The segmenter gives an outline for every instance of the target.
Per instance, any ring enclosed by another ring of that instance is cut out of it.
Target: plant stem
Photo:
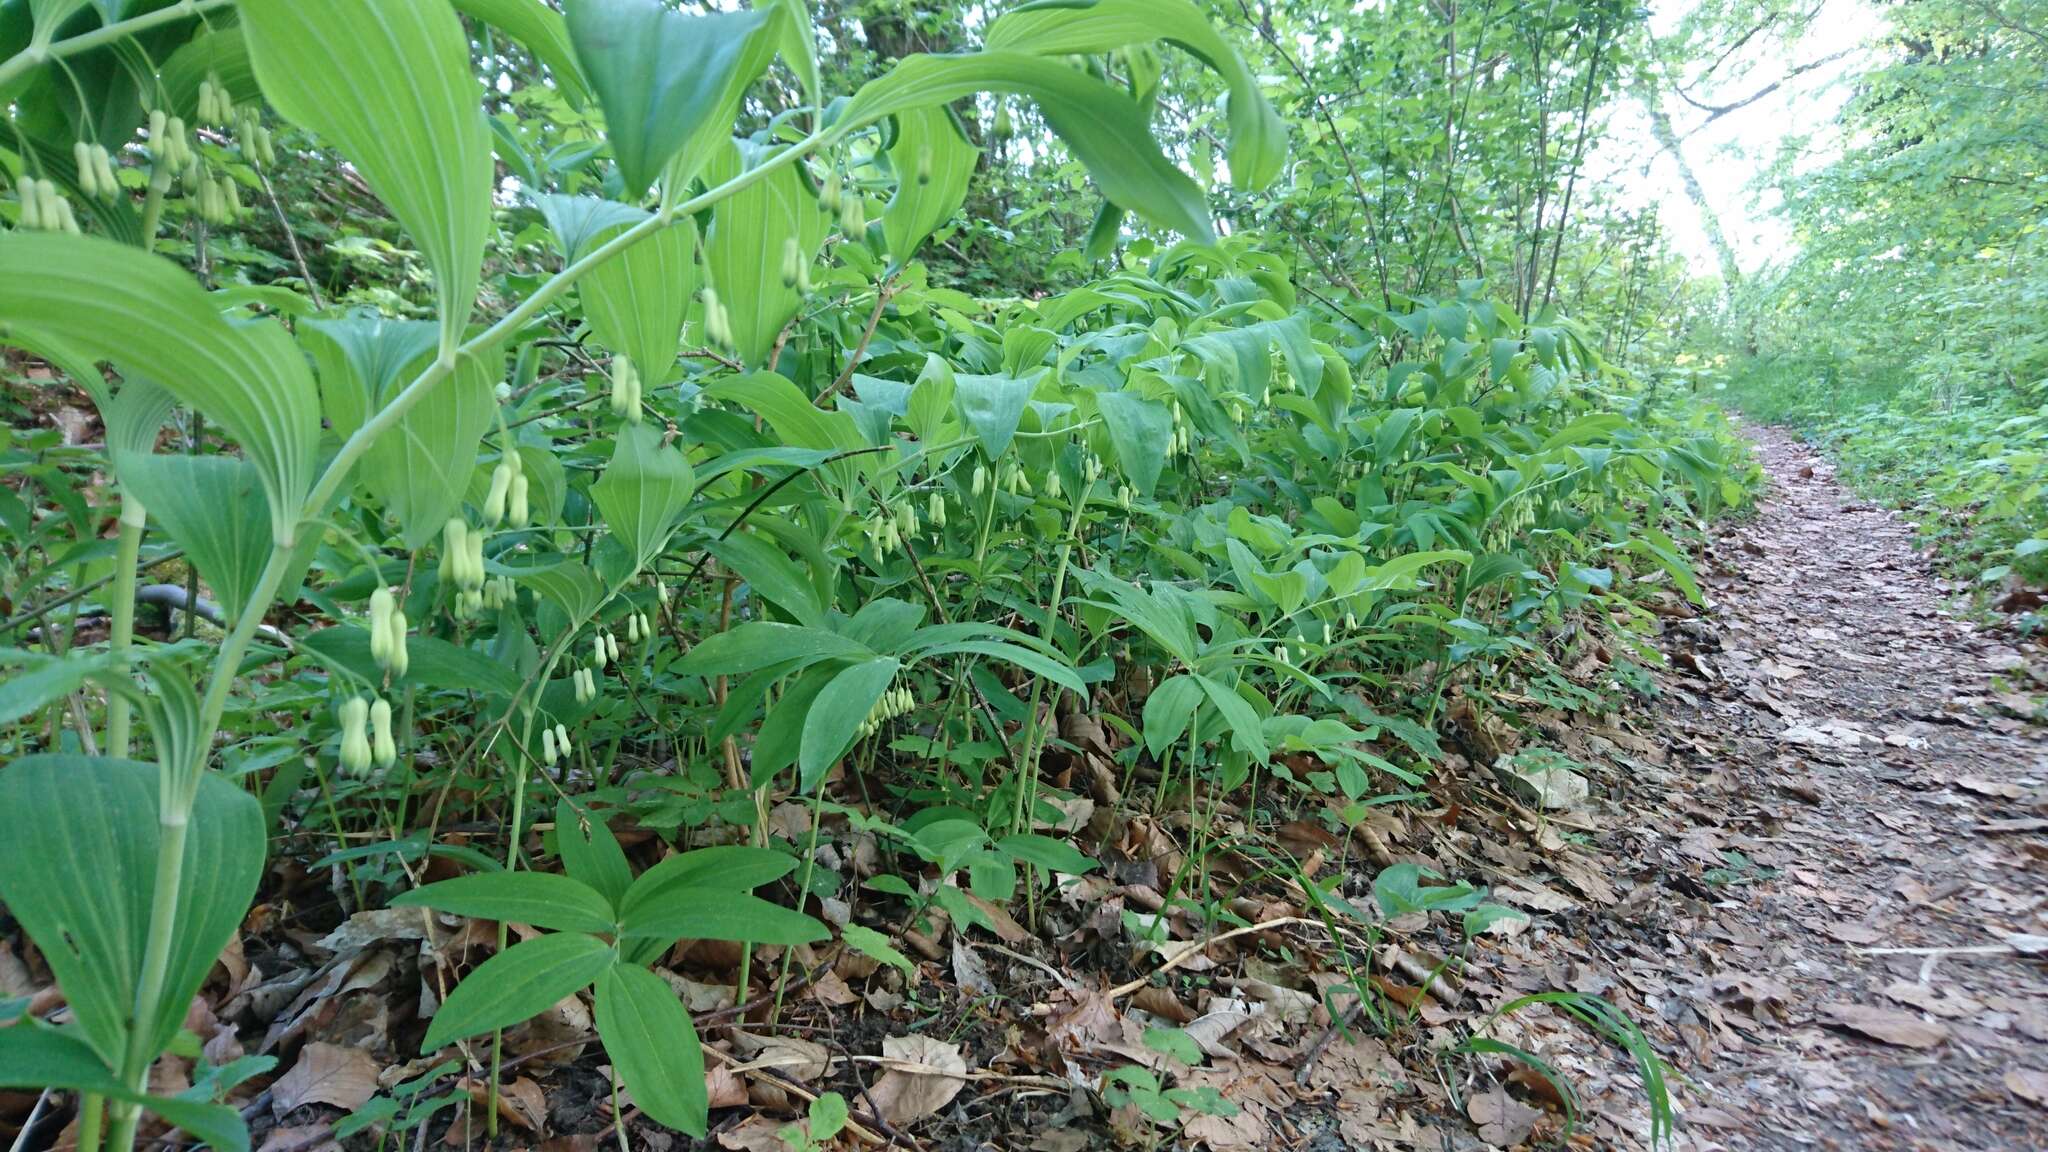
[[[163,25],[228,6],[233,0],[178,0],[178,2],[154,11],[102,26],[80,35],[53,42],[37,39],[27,48],[0,64],[0,91],[30,70],[61,58],[104,46]]]
[[[135,614],[135,593],[139,575],[139,549],[146,521],[146,512],[141,502],[131,493],[122,492],[111,608],[110,651],[124,661],[132,645]],[[127,759],[131,748],[132,707],[126,696],[112,692],[109,696],[106,741],[108,755],[118,759]]]

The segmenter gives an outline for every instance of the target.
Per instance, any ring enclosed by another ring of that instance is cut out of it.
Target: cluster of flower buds
[[[895,686],[884,692],[860,727],[859,734],[863,738],[871,735],[888,722],[913,710],[916,701],[907,687]]]
[[[409,665],[407,645],[408,621],[393,592],[381,584],[371,596],[369,607],[370,652],[378,667],[389,672],[394,679],[403,677]]]
[[[77,183],[82,193],[89,198],[107,199],[116,195],[120,190],[112,165],[110,154],[104,146],[80,140],[74,143],[74,162],[77,172]]]
[[[1056,468],[1048,474],[1046,482],[1046,495],[1053,499],[1059,499],[1062,494],[1062,483],[1058,472]]]
[[[1347,632],[1355,631],[1357,627],[1357,621],[1354,613],[1347,611],[1344,617],[1343,623]]]
[[[481,602],[480,606],[485,609],[495,611],[513,603],[516,596],[516,587],[509,576],[500,575],[492,577],[486,581],[480,593]]]
[[[1084,456],[1083,465],[1083,477],[1090,486],[1099,481],[1102,473],[1102,463],[1100,458],[1090,451]]]
[[[927,520],[935,532],[944,528],[946,523],[946,504],[942,492],[934,491],[930,498]]]
[[[272,136],[268,128],[262,123],[260,111],[252,104],[236,111],[236,136],[243,156],[265,167],[274,167],[276,162]]]
[[[637,645],[652,639],[654,634],[647,619],[643,614],[636,612],[626,617],[628,643]]]
[[[1006,460],[1002,465],[999,482],[1004,489],[1014,496],[1032,494],[1033,488],[1022,468],[1013,460]]]
[[[592,639],[594,668],[602,669],[619,658],[619,650],[616,635],[607,631],[593,633]]]
[[[575,700],[580,704],[589,704],[596,699],[597,691],[594,671],[589,668],[577,668],[572,671],[572,684]]]
[[[612,356],[611,369],[610,409],[612,413],[623,418],[630,423],[638,424],[642,417],[642,391],[640,374],[628,355],[620,353]]]
[[[199,85],[197,96],[197,109],[198,121],[203,124],[226,125],[235,115],[233,100],[216,73],[209,72]]]
[[[518,451],[505,451],[494,468],[483,509],[483,517],[487,525],[494,526],[504,523],[515,529],[525,528],[530,520],[529,483],[523,471],[523,465]]]
[[[988,481],[988,471],[982,464],[977,464],[972,474],[970,489],[972,496],[978,499],[986,489]]]
[[[187,136],[187,126],[181,117],[166,114],[162,109],[151,110],[149,118],[149,137],[153,158],[160,172],[172,175],[184,173],[196,165],[197,155]]]
[[[77,234],[80,230],[70,204],[51,180],[26,177],[19,182],[20,205],[19,226],[26,230],[62,231]]]
[[[716,290],[707,286],[703,294],[705,335],[715,347],[726,349],[734,347],[734,336],[727,311],[719,299]]]
[[[869,542],[885,556],[899,549],[905,537],[916,530],[915,511],[906,503],[899,506],[895,514],[878,513],[864,525],[864,532]]]
[[[339,709],[342,727],[339,761],[344,774],[359,776],[366,774],[373,765],[388,768],[396,762],[397,750],[393,736],[391,706],[386,699],[351,695],[341,703]]]
[[[865,198],[857,189],[843,196],[839,212],[839,221],[842,232],[850,238],[859,239],[864,235],[866,226],[865,209]]]
[[[242,209],[238,185],[233,178],[224,173],[214,176],[199,174],[194,184],[191,173],[187,173],[188,187],[192,191],[199,214],[207,223],[217,226],[228,224]]]
[[[542,759],[544,764],[549,767],[555,766],[561,757],[571,754],[572,746],[566,726],[558,723],[551,728],[542,727]]]
[[[1120,485],[1117,494],[1117,499],[1120,506],[1126,512],[1130,511],[1133,501],[1133,493],[1128,485]]]
[[[783,286],[807,295],[811,292],[810,261],[804,258],[801,244],[797,237],[792,236],[785,239],[781,276]]]
[[[456,609],[459,614],[472,614],[484,607],[482,591],[486,578],[482,550],[485,533],[480,529],[473,530],[460,517],[451,519],[445,524],[439,572],[441,583],[457,592]]]
[[[1274,656],[1277,661],[1282,664],[1290,664],[1290,656],[1288,648],[1283,644],[1275,646],[1274,652]]]
[[[841,211],[843,199],[843,182],[840,172],[836,168],[829,172],[821,186],[819,200],[825,212],[837,214]]]

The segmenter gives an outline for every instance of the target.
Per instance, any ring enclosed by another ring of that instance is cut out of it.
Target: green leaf
[[[1078,851],[1069,842],[1034,833],[1017,833],[996,841],[996,848],[1018,861],[1037,865],[1054,872],[1077,875],[1087,872],[1099,866],[1096,860]]]
[[[414,634],[408,640],[409,667],[405,676],[398,679],[397,684],[456,691],[476,691],[508,698],[518,691],[522,682],[516,671],[484,654],[430,635]],[[322,629],[305,635],[299,642],[301,649],[332,665],[340,665],[365,683],[379,683],[382,675],[371,655],[368,629],[350,625]]]
[[[430,1051],[457,1040],[521,1023],[592,983],[615,963],[612,945],[576,931],[543,936],[514,945],[482,963],[450,993],[434,1017],[421,1048]]]
[[[883,230],[889,256],[898,264],[909,261],[922,241],[959,212],[980,153],[964,138],[953,116],[941,107],[907,110],[896,117],[896,140],[887,152],[897,175],[897,185],[883,213]]]
[[[644,967],[616,963],[596,980],[595,1022],[606,1051],[636,1105],[657,1122],[702,1139],[708,1128],[708,1099],[701,1046],[688,1014],[671,985]]]
[[[678,665],[678,671],[701,676],[741,675],[786,662],[814,663],[823,659],[872,657],[876,654],[860,643],[834,632],[777,622],[754,621],[707,638],[692,649]]]
[[[664,549],[695,486],[691,468],[677,447],[662,444],[662,433],[650,424],[626,425],[618,431],[614,454],[602,477],[590,487],[590,495],[610,532],[625,545],[636,561],[636,567],[643,567]]]
[[[980,439],[985,453],[991,461],[1001,456],[1009,447],[1033,390],[1035,379],[1005,375],[982,375],[958,373],[954,376],[956,405],[966,423]]]
[[[1236,746],[1257,761],[1264,761],[1269,755],[1258,716],[1249,703],[1232,688],[1206,676],[1196,675],[1195,679],[1223,718]]]
[[[237,1109],[214,1103],[141,1094],[121,1082],[100,1060],[89,1045],[75,1035],[33,1023],[22,1023],[0,1030],[0,1088],[23,1089],[49,1087],[139,1104],[216,1152],[248,1152],[250,1135]]]
[[[705,246],[706,270],[726,312],[737,357],[748,365],[762,365],[784,325],[794,316],[803,301],[799,286],[783,282],[787,248],[794,243],[800,262],[813,263],[828,231],[828,217],[792,166],[785,165],[715,204]],[[767,158],[765,153],[751,145],[731,143],[717,149],[704,170],[707,184],[728,182]]]
[[[0,238],[0,340],[111,362],[126,375],[145,375],[228,431],[262,475],[275,541],[294,543],[301,506],[312,485],[320,433],[318,396],[301,353],[273,321],[230,326],[184,270],[168,260],[94,237],[17,231]]]
[[[391,907],[424,907],[477,919],[524,924],[564,932],[611,933],[616,919],[605,896],[589,885],[566,876],[547,873],[502,871],[461,876],[416,888],[390,901]]]
[[[821,691],[804,719],[799,756],[799,791],[808,794],[853,743],[861,727],[895,677],[900,665],[895,658],[880,658],[853,665],[838,673]]]
[[[35,816],[14,821],[0,841],[0,899],[40,948],[66,997],[85,1039],[109,1067],[126,1057],[150,921],[159,839],[159,767],[129,761],[71,755],[29,755],[0,770],[0,811]],[[239,927],[262,870],[265,837],[261,807],[254,797],[210,772],[202,775],[187,829],[177,907],[177,926],[163,984],[161,1007],[143,1039],[151,1052],[163,1049],[180,1026],[194,993]]]
[[[1233,182],[1240,188],[1255,190],[1270,184],[1279,174],[1287,153],[1286,124],[1260,91],[1255,78],[1232,46],[1199,9],[1185,0],[1041,0],[1007,11],[989,30],[985,43],[990,50],[1014,49],[1048,56],[1101,55],[1131,45],[1165,39],[1180,45],[1217,72],[1229,85],[1230,165]]]
[[[614,913],[620,908],[633,881],[631,870],[619,842],[600,816],[580,814],[569,800],[563,799],[557,804],[555,833],[557,849],[567,875],[600,893]]]
[[[850,923],[841,928],[841,937],[846,944],[862,954],[879,962],[891,965],[908,975],[915,975],[915,965],[907,956],[893,946],[884,934],[862,925]]]
[[[791,946],[829,939],[829,931],[812,917],[745,893],[723,888],[665,885],[644,899],[631,902],[625,916],[622,935],[630,939],[708,939]]]
[[[1204,1063],[1204,1054],[1200,1046],[1192,1036],[1178,1028],[1148,1027],[1143,1034],[1143,1042],[1146,1047],[1192,1066]]]
[[[450,0],[456,9],[496,28],[519,41],[549,70],[556,84],[578,103],[588,100],[590,95],[587,81],[581,73],[563,17],[541,0]]]
[[[1206,200],[1198,185],[1163,156],[1150,133],[1148,117],[1130,97],[1063,62],[1015,51],[993,51],[958,55],[915,55],[905,58],[885,75],[863,86],[841,113],[841,124],[860,127],[910,109],[948,104],[981,91],[1007,92],[1031,97],[1048,123],[1088,169],[1111,201],[1200,242],[1213,240]]]
[[[1186,732],[1200,706],[1204,693],[1202,684],[1193,676],[1180,674],[1161,682],[1146,700],[1143,712],[1143,733],[1147,751],[1157,760]]]
[[[314,132],[346,157],[409,233],[435,274],[442,347],[450,351],[459,344],[477,294],[484,246],[491,222],[494,165],[478,80],[470,65],[469,38],[446,0],[237,0],[255,69],[266,96],[284,117]]]
[[[0,666],[8,670],[0,680],[0,724],[9,724],[75,691],[96,675],[110,668],[111,658],[106,654],[73,649],[60,658],[40,652],[17,649],[0,649]]]
[[[687,312],[696,291],[696,225],[688,219],[659,230],[586,274],[579,287],[585,312],[600,341],[615,352],[628,356],[648,387],[664,385],[676,361]],[[617,231],[596,237],[597,244],[609,239]]]
[[[251,601],[273,547],[265,518],[265,501],[259,469],[245,460],[224,456],[123,455],[114,459],[123,484],[132,493],[147,494],[144,503],[150,513],[182,548],[231,621],[238,620]]]
[[[772,29],[773,9],[686,15],[653,0],[567,0],[565,11],[570,39],[605,114],[606,128],[628,200],[638,200],[702,122],[712,119],[742,64],[756,58],[749,50],[754,38]]]
[[[1095,398],[1116,452],[1119,468],[1138,494],[1150,497],[1166,461],[1173,434],[1171,410],[1164,404],[1129,391],[1101,392]]]
[[[652,215],[640,208],[593,196],[576,196],[557,194],[543,194],[532,196],[532,202],[545,218],[561,249],[564,261],[573,263],[598,245],[600,237],[647,220]]]
[[[641,874],[628,889],[620,904],[626,915],[666,899],[665,890],[677,888],[704,889],[745,892],[780,879],[792,872],[796,863],[790,856],[765,848],[731,845],[692,850],[668,857]]]

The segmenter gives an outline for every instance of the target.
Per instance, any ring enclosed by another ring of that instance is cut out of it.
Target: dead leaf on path
[[[994,993],[995,989],[986,964],[957,934],[952,941],[952,968],[955,980],[963,991],[976,995],[989,995]]]
[[[943,1109],[965,1086],[966,1065],[957,1046],[924,1036],[886,1037],[883,1042],[883,1055],[893,1061],[906,1062],[914,1067],[892,1066],[876,1082],[867,1094],[883,1118],[893,1125],[905,1125]]]
[[[709,1102],[708,1107],[714,1109],[743,1106],[748,1102],[748,1091],[744,1079],[721,1064],[706,1069],[705,1076],[706,1090]]]
[[[547,1110],[545,1095],[539,1085],[529,1078],[521,1077],[500,1087],[497,1104],[499,1115],[507,1121],[529,1131],[538,1131],[545,1118]]]
[[[1467,1115],[1477,1127],[1480,1138],[1490,1144],[1503,1148],[1517,1146],[1527,1139],[1536,1121],[1544,1115],[1541,1109],[1529,1106],[1507,1094],[1504,1086],[1497,1086],[1490,1091],[1474,1095],[1468,1103]]]
[[[2048,1108],[2048,1072],[2014,1068],[2008,1071],[2003,1078],[2006,1086],[2013,1094],[2035,1105]]]
[[[364,1105],[377,1090],[378,1065],[368,1052],[361,1049],[311,1041],[303,1047],[296,1063],[272,1088],[272,1108],[274,1116],[281,1118],[303,1105],[321,1102],[351,1112]]]
[[[1941,1044],[1950,1035],[1947,1026],[1937,1021],[1929,1021],[1911,1013],[1869,1005],[1836,1003],[1823,1005],[1821,1011],[1829,1022],[1876,1040],[1897,1046],[1915,1048],[1930,1048]]]
[[[1844,943],[1867,946],[1876,944],[1887,937],[1886,932],[1872,925],[1862,923],[1847,922],[1827,925],[1822,930],[1831,938]]]
[[[831,1055],[822,1045],[796,1037],[784,1036],[762,1036],[736,1030],[733,1034],[734,1046],[752,1063],[774,1068],[777,1072],[799,1082],[816,1080],[826,1075],[830,1067]]]
[[[733,1152],[787,1152],[788,1146],[778,1134],[785,1122],[758,1115],[748,1119],[734,1128],[720,1132],[717,1137],[718,1146]]]
[[[1196,1019],[1195,1013],[1179,1000],[1170,988],[1159,985],[1149,985],[1135,992],[1132,998],[1132,1006],[1179,1025],[1185,1025]]]
[[[810,996],[821,1003],[842,1007],[859,1002],[860,997],[836,971],[827,970],[808,990]]]
[[[1952,781],[1953,786],[1961,790],[1992,798],[2005,799],[2018,799],[2026,795],[2026,788],[2019,783],[2006,781],[1994,781],[1970,777],[1963,777]]]
[[[258,1152],[329,1152],[339,1149],[340,1145],[331,1137],[332,1125],[280,1126],[271,1130],[258,1148]]]
[[[1932,1014],[1949,1019],[1960,1019],[1976,1015],[1984,1010],[1985,1006],[1973,998],[1955,991],[1938,992],[1929,985],[1904,981],[1894,981],[1885,988],[1884,993],[1888,998]]]

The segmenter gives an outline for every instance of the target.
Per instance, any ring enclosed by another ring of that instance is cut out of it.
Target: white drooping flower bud
[[[510,527],[516,529],[526,528],[530,521],[529,484],[523,472],[513,474],[509,486],[507,522]]]
[[[372,735],[372,756],[377,766],[389,768],[396,762],[397,752],[392,730],[392,709],[388,701],[379,697],[370,705],[369,716]]]
[[[615,662],[619,660],[619,648],[615,634],[606,631],[603,637],[607,653],[610,660]]]
[[[557,745],[562,755],[566,756],[570,754],[572,749],[569,733],[565,725],[558,723],[553,727]]]
[[[483,555],[484,532],[479,530],[469,533],[467,541],[468,546],[463,583],[465,592],[475,594],[480,593],[481,587],[486,577]]]
[[[409,667],[408,635],[409,624],[405,611],[395,606],[388,620],[390,662],[387,668],[394,679],[403,678]]]
[[[1129,511],[1132,505],[1132,491],[1127,485],[1120,485],[1117,496],[1119,504],[1125,511]]]
[[[504,521],[508,497],[514,474],[507,463],[501,460],[493,470],[488,492],[483,507],[483,518],[486,525],[495,526]]]
[[[933,492],[930,501],[928,519],[935,529],[944,529],[946,521],[945,502],[941,493]]]
[[[391,615],[396,609],[395,598],[389,588],[380,584],[370,597],[368,627],[370,652],[374,661],[380,668],[389,669],[391,662],[392,641],[389,627]]]
[[[657,578],[654,583],[658,603],[665,608],[670,602],[670,592],[667,584]]]
[[[458,588],[463,582],[463,577],[466,567],[468,528],[467,523],[459,518],[452,518],[444,524],[443,544],[439,569],[440,581],[452,589]]]
[[[339,760],[343,772],[350,775],[360,775],[368,771],[372,762],[372,751],[367,731],[370,708],[367,700],[359,696],[353,696],[342,702],[339,710],[342,726]]]
[[[977,464],[972,474],[971,493],[976,499],[982,495],[988,480],[987,470],[984,466]]]
[[[654,640],[654,633],[649,620],[644,614],[635,613],[635,617],[642,642]]]
[[[1046,493],[1050,498],[1059,499],[1062,493],[1062,486],[1058,472],[1055,470],[1049,474],[1046,484]]]
[[[611,411],[631,423],[639,423],[642,417],[641,388],[639,373],[630,358],[622,353],[612,357],[612,385],[610,397]]]
[[[602,633],[594,633],[592,637],[593,665],[597,668],[602,669],[607,665],[609,658],[608,650]]]
[[[542,759],[545,766],[552,767],[559,761],[559,751],[556,745],[553,730],[543,726],[541,734],[541,743]]]

